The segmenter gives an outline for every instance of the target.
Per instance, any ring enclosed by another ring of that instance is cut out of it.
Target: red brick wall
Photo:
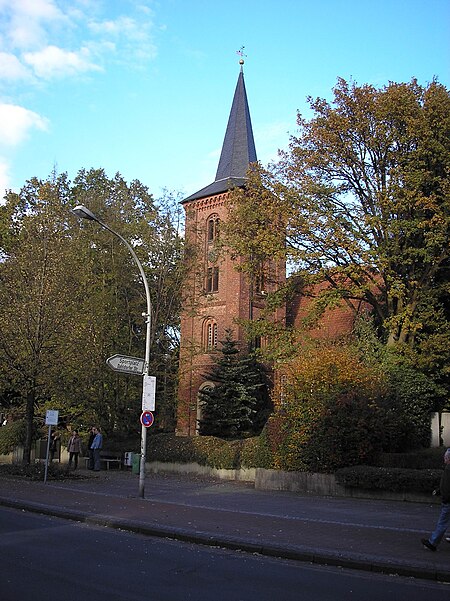
[[[244,350],[247,346],[243,329],[235,321],[256,318],[259,310],[256,305],[264,305],[264,300],[260,298],[258,303],[251,302],[251,289],[247,276],[236,269],[239,260],[233,260],[227,253],[222,253],[219,259],[215,262],[208,261],[208,252],[210,248],[206,241],[206,233],[207,222],[211,215],[217,215],[222,222],[226,221],[228,193],[210,197],[189,202],[185,205],[186,217],[186,240],[188,247],[192,246],[195,250],[185,288],[181,321],[180,370],[178,394],[177,431],[178,435],[192,435],[196,434],[197,406],[197,395],[199,387],[205,380],[205,376],[211,363],[211,355],[204,352],[205,328],[209,320],[214,320],[218,327],[218,341],[224,340],[226,329],[232,329],[234,338],[241,343]],[[205,269],[210,265],[219,267],[219,284],[218,293],[204,294]],[[277,267],[278,276],[285,278],[284,264]],[[277,312],[276,319],[285,319],[285,308]]]

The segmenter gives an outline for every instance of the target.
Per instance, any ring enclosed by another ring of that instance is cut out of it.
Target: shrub
[[[429,449],[423,449],[415,452],[401,453],[381,453],[374,464],[379,467],[384,467],[388,468],[392,467],[396,468],[415,469],[441,469],[443,465],[443,456],[445,452],[446,448],[431,448]]]
[[[9,422],[4,426],[0,427],[0,454],[8,454],[13,451],[14,447],[20,445],[24,445],[26,434],[26,424],[24,420]]]
[[[232,441],[227,441],[210,436],[199,437],[192,439],[195,448],[199,458],[198,462],[203,465],[207,465],[217,469],[235,469],[240,467],[239,461],[241,441],[236,440]]]
[[[147,447],[147,457],[148,461],[155,460],[165,462],[185,463],[194,462],[219,469],[234,469],[239,467],[240,449],[243,443],[239,440],[227,441],[209,436],[201,436],[193,438],[183,437],[177,437],[171,434],[158,434],[150,437]]]
[[[275,415],[268,423],[269,440],[274,456],[274,464],[277,469],[289,470],[330,472],[339,467],[369,461],[381,449],[384,415],[375,401],[384,390],[384,377],[379,368],[365,363],[359,358],[357,351],[348,345],[326,342],[319,342],[307,347],[285,369],[277,394],[280,401]]]
[[[430,493],[439,486],[442,470],[422,470],[395,468],[386,468],[370,466],[354,466],[340,469],[335,472],[336,483],[346,487],[373,490],[383,490],[393,492],[400,492],[405,491],[425,493]]]
[[[192,441],[194,439],[187,437],[178,437],[172,434],[157,434],[147,437],[147,461],[155,461],[181,463],[198,462],[198,455]]]
[[[398,452],[406,450],[429,446],[431,437],[431,424],[430,417],[439,397],[439,393],[434,383],[423,374],[412,367],[405,364],[386,364],[389,383],[389,393],[386,397],[383,404],[386,409],[388,429],[386,431],[387,440],[385,446],[386,450],[393,452]]]
[[[45,463],[39,462],[40,463],[28,464],[4,464],[0,465],[0,474],[25,478],[35,481],[39,481],[44,479],[45,467]],[[79,479],[84,479],[86,476],[72,470],[69,470],[67,466],[62,466],[56,463],[49,463],[47,473],[47,480],[54,480]]]
[[[310,470],[318,472],[333,472],[340,467],[372,462],[382,449],[383,437],[384,414],[376,404],[362,395],[350,392],[340,396],[333,402],[329,403],[314,430],[313,435],[304,451],[304,459]]]
[[[273,467],[273,457],[270,449],[268,440],[267,429],[264,429],[260,436],[246,439],[242,441],[242,446],[240,456],[240,463],[242,467],[253,468],[262,468],[269,469]]]

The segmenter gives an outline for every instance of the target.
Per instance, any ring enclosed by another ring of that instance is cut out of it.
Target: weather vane
[[[241,70],[244,63],[244,57],[248,56],[245,53],[244,55],[244,50],[245,46],[241,46],[241,48],[237,51],[236,52],[240,57],[239,63],[241,66]]]

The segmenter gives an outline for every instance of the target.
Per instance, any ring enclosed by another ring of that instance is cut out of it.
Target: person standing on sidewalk
[[[50,449],[50,462],[53,462],[56,453],[58,460],[59,458],[59,451],[60,437],[59,433],[55,430],[51,435],[50,446],[49,451]]]
[[[87,444],[88,452],[88,469],[93,471],[94,467],[94,456],[93,449],[91,448],[93,441],[95,437],[94,427],[91,427],[89,432],[88,445]]]
[[[97,427],[93,428],[95,436],[91,445],[91,448],[93,452],[94,462],[94,471],[100,471],[100,453],[102,448],[103,442],[103,438],[101,433],[100,428]]]
[[[448,448],[444,455],[444,471],[441,477],[439,491],[442,498],[441,512],[434,531],[428,539],[421,539],[422,544],[428,549],[432,551],[436,551],[438,546],[442,540],[450,522],[450,448]]]
[[[70,438],[68,443],[69,461],[69,469],[72,465],[72,459],[74,462],[74,469],[77,469],[78,465],[78,458],[81,453],[81,438],[77,430],[76,429]]]

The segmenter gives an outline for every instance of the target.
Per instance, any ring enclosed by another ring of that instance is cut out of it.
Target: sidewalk
[[[423,548],[419,540],[433,529],[439,514],[439,505],[386,501],[302,496],[296,493],[255,491],[251,483],[232,482],[194,476],[145,474],[145,499],[138,498],[138,476],[126,471],[111,470],[95,473],[79,470],[87,479],[59,482],[33,482],[7,477],[0,478],[0,505],[24,509],[75,520],[157,536],[308,562],[450,582],[450,544],[443,541],[438,551],[433,553]]]

